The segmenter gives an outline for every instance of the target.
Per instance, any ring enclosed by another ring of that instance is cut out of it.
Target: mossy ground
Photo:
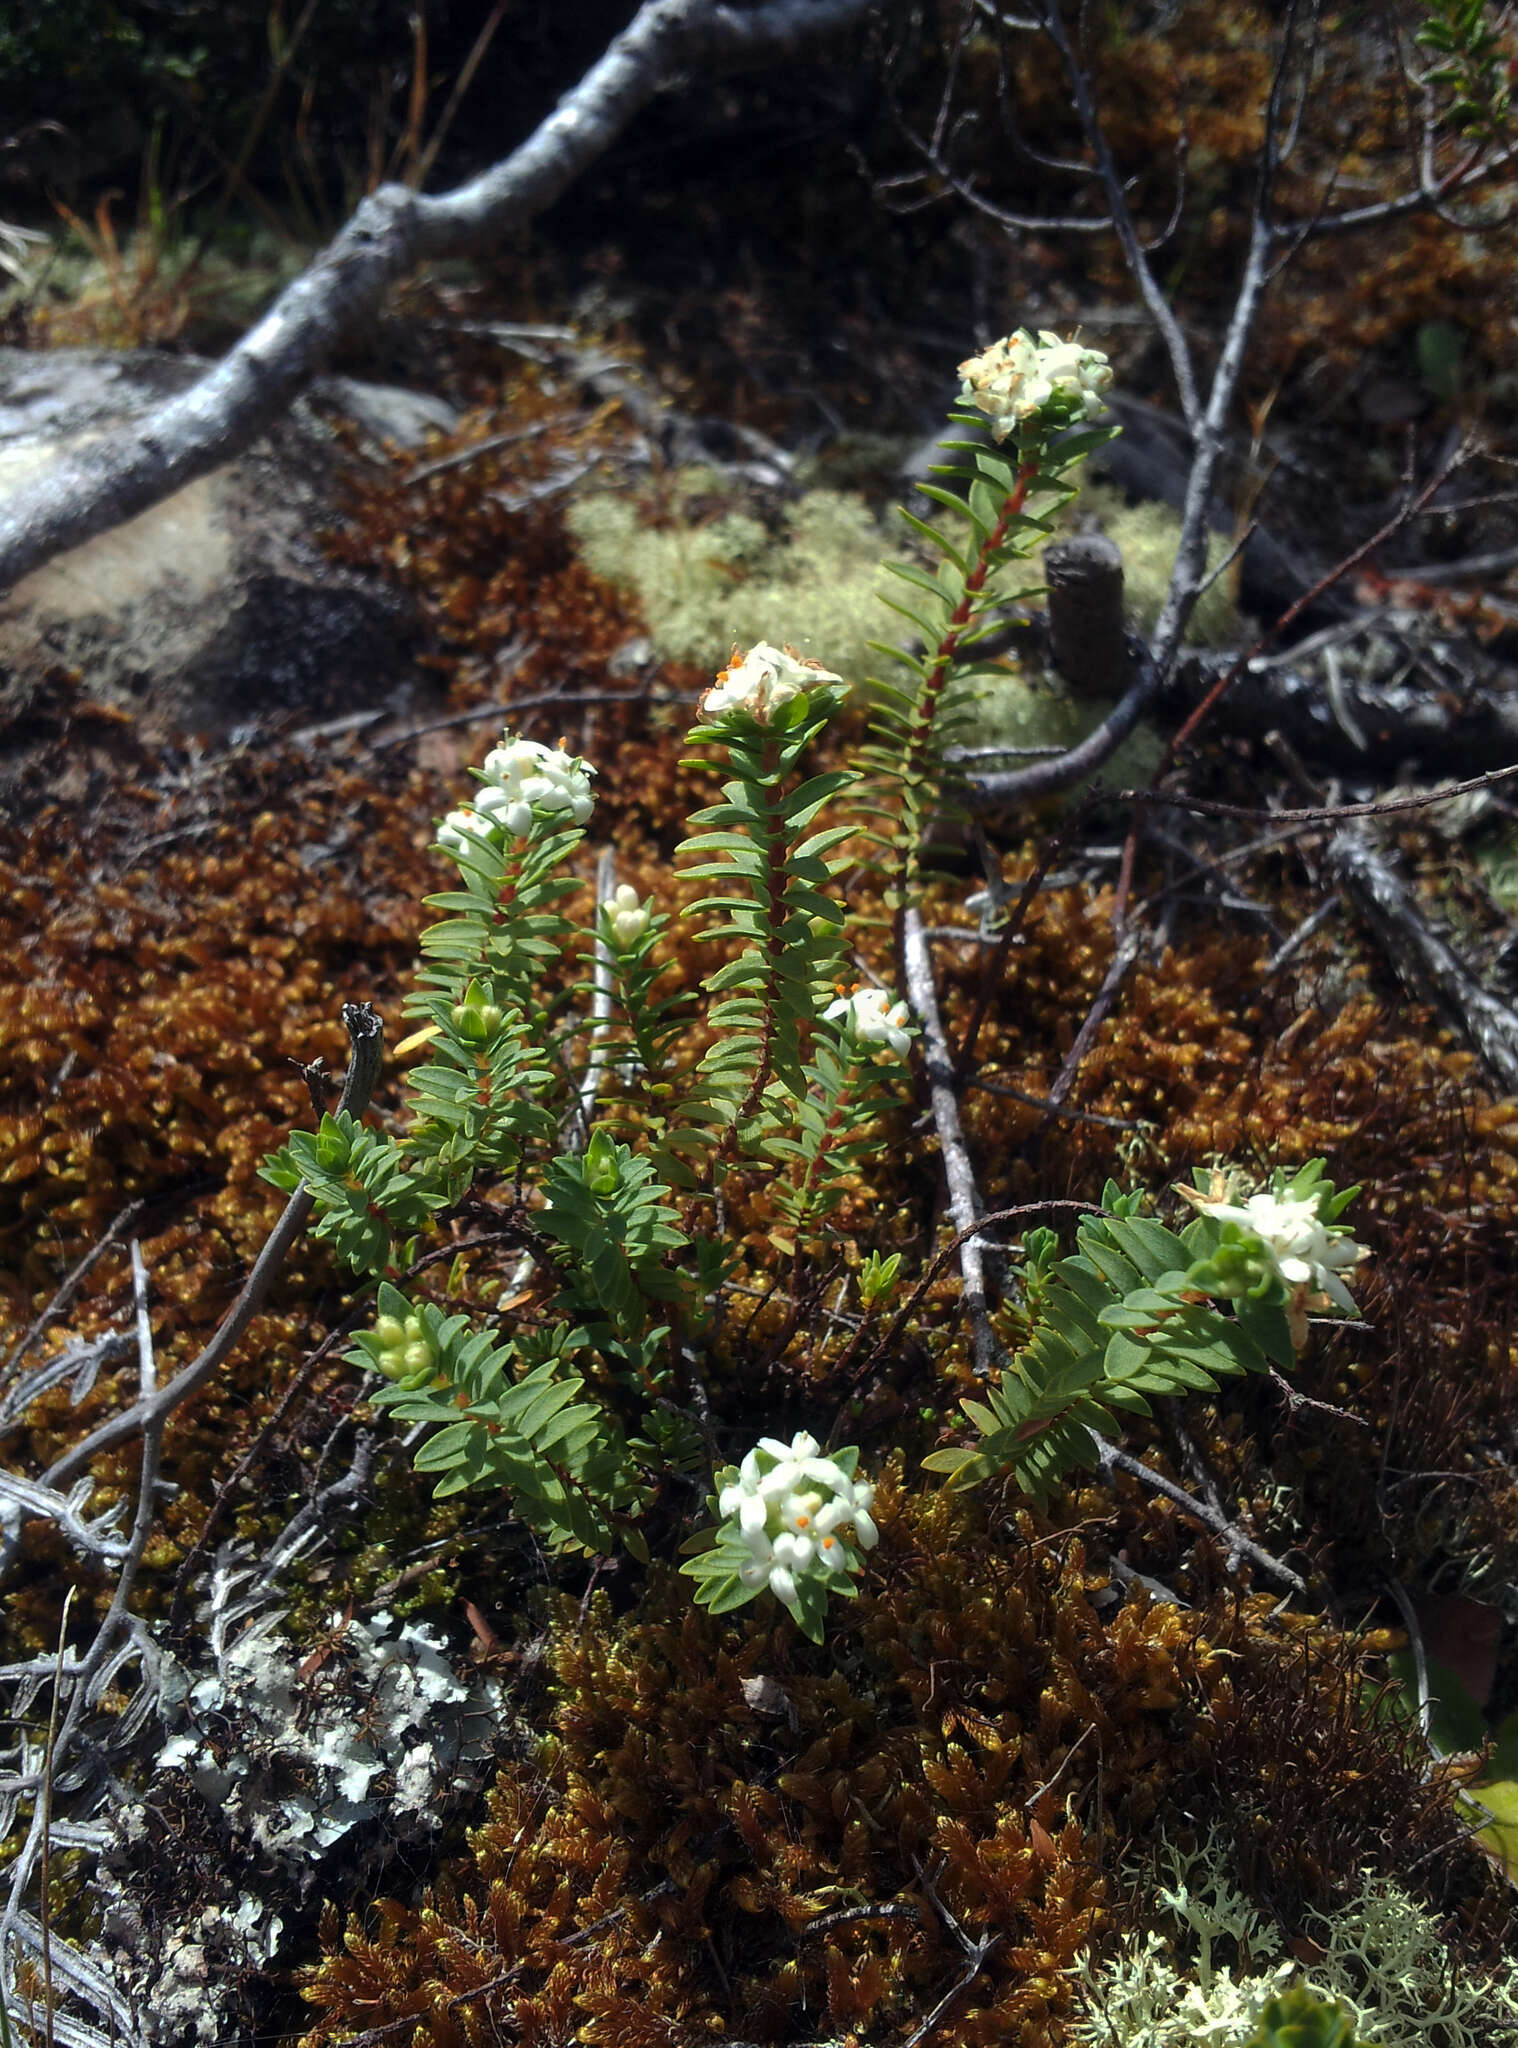
[[[1178,1509],[1127,1480],[1071,1485],[1038,1517],[994,1490],[968,1503],[930,1491],[917,1467],[976,1382],[948,1280],[864,1384],[841,1384],[824,1318],[778,1290],[762,1188],[739,1207],[749,1286],[710,1363],[732,1413],[777,1428],[847,1412],[869,1463],[887,1463],[879,1561],[821,1653],[758,1610],[720,1624],[696,1613],[673,1570],[554,1565],[490,1502],[431,1503],[396,1451],[381,1455],[373,1495],[289,1593],[302,1642],[345,1600],[426,1613],[515,1689],[497,1784],[436,1859],[292,1922],[285,1977],[266,1988],[264,2029],[326,2041],[662,2043],[910,2038],[950,1992],[928,2044],[1052,2042],[1073,2009],[1075,1957],[1145,1921],[1127,1859],[1159,1830],[1222,1841],[1243,1885],[1294,1942],[1370,1868],[1401,1880],[1435,1912],[1461,1969],[1476,1970],[1511,1939],[1507,1889],[1464,1840],[1452,1781],[1374,1714],[1389,1579],[1499,1602],[1518,1571],[1514,1234],[1518,1213],[1518,1114],[1431,1016],[1409,1005],[1347,918],[1273,974],[1269,956],[1320,896],[1310,837],[1230,860],[1228,907],[1167,855],[1134,877],[1157,926],[1082,1066],[1063,1118],[1038,1108],[1112,964],[1111,867],[1077,835],[1002,964],[978,945],[963,907],[971,865],[929,907],[967,935],[936,950],[950,1033],[962,1033],[995,969],[973,1080],[963,1096],[969,1140],[991,1203],[1094,1196],[1109,1174],[1159,1189],[1215,1156],[1257,1169],[1323,1154],[1337,1183],[1363,1179],[1364,1326],[1318,1333],[1291,1395],[1253,1382],[1134,1430],[1133,1447],[1313,1576],[1314,1601],[1289,1612]],[[7,830],[0,1019],[0,1242],[8,1345],[118,1217],[144,1244],[163,1373],[192,1357],[228,1303],[277,1209],[258,1161],[310,1107],[295,1062],[342,1059],[341,1002],[371,998],[396,1023],[436,867],[426,847],[492,725],[296,742],[287,726],[218,758],[150,752],[63,679],[35,719],[25,821]],[[460,439],[543,421],[540,438],[408,486],[403,469],[364,496],[336,549],[405,580],[431,619],[440,713],[556,693],[521,723],[601,765],[595,833],[616,842],[620,876],[672,903],[675,824],[706,793],[680,739],[716,635],[866,639],[869,533],[838,465],[819,464],[835,571],[813,576],[813,622],[761,616],[796,565],[797,516],[758,524],[723,621],[704,610],[641,686],[608,677],[650,618],[587,564],[549,502],[518,515],[503,503],[558,453],[607,453],[617,429],[491,362],[457,369],[455,391],[493,399]],[[629,321],[669,350],[676,401],[787,434],[815,396],[870,428],[912,434],[944,394],[953,350],[922,347],[888,306],[962,326],[966,248],[980,267],[988,319],[1059,321],[1122,289],[1103,243],[1071,260],[1038,235],[979,248],[932,213],[885,232],[870,218],[856,163],[830,134],[804,171],[765,187],[763,261],[713,288],[653,268]],[[1327,457],[1336,492],[1302,493],[1285,465],[1267,502],[1318,541],[1339,539],[1345,499],[1390,488],[1404,456],[1402,425],[1366,410],[1377,379],[1409,388],[1424,452],[1507,389],[1509,226],[1477,239],[1430,220],[1308,250],[1271,297],[1244,396]],[[311,1353],[350,1310],[338,1273],[303,1245],[223,1378],[175,1418],[143,1597],[160,1616],[203,1533],[265,1542],[352,1450],[358,1387],[349,1368]],[[1167,37],[1113,19],[1102,72],[1119,155],[1147,167],[1137,202],[1162,223],[1181,103],[1191,104],[1191,191],[1169,285],[1191,322],[1213,326],[1238,252],[1270,22],[1262,9],[1186,7]],[[938,1160],[920,1099],[905,1100],[839,1226],[920,1263],[943,1233]],[[623,191],[589,181],[572,256],[540,246],[495,288],[508,313],[535,318],[590,284],[613,301],[627,258],[590,219]],[[1303,159],[1383,188],[1400,161],[1394,93],[1346,70]],[[69,1562],[35,1527],[3,1621],[6,1656],[53,1648]],[[126,1366],[38,1402],[10,1449],[39,1466],[136,1391]],[[121,1245],[103,1255],[39,1351],[128,1321],[131,1283]],[[692,232],[720,250],[755,207],[747,166],[708,165]],[[987,193],[1047,212],[1069,195],[979,128]],[[1074,141],[1058,81],[1030,61],[1018,81],[1030,140],[1065,155]],[[1464,338],[1459,402],[1418,386],[1417,332],[1453,320]],[[1210,793],[1257,802],[1265,765],[1246,748],[1217,750]],[[1114,345],[1129,387],[1164,398],[1159,356],[1141,339]],[[1039,853],[1023,819],[994,851],[1014,886]],[[932,116],[938,49],[902,85],[907,114]],[[97,1505],[134,1486],[132,1449],[99,1461]],[[1409,833],[1401,849],[1434,890],[1450,856]],[[1491,1711],[1518,1703],[1512,1641],[1499,1658]],[[987,109],[996,67],[972,49],[963,82]],[[640,186],[629,201],[657,242],[663,202]],[[85,1582],[72,1627],[82,1636],[109,1589]],[[870,282],[843,302],[806,281],[854,274]],[[1454,551],[1475,531],[1462,512],[1437,537]]]
[[[1258,1539],[1312,1571],[1318,1601],[1287,1615],[1179,1511],[1128,1482],[1072,1485],[1039,1517],[997,1491],[968,1503],[933,1491],[917,1466],[975,1383],[949,1280],[862,1385],[839,1380],[824,1317],[786,1297],[762,1186],[734,1205],[746,1266],[708,1370],[726,1411],[771,1429],[827,1420],[843,1405],[871,1464],[888,1459],[879,1561],[819,1652],[762,1611],[714,1623],[671,1570],[554,1566],[487,1500],[432,1506],[398,1454],[382,1455],[373,1495],[292,1596],[298,1638],[347,1600],[425,1612],[516,1684],[515,1734],[486,1811],[387,1898],[338,1896],[302,1939],[316,2044],[414,2020],[420,2041],[678,2041],[908,2034],[963,1976],[942,2039],[1041,2044],[1072,2010],[1074,1959],[1125,1915],[1124,1853],[1162,1827],[1221,1836],[1250,1887],[1292,1929],[1373,1865],[1431,1900],[1470,1967],[1493,1952],[1503,1901],[1478,1855],[1454,1845],[1453,1787],[1366,1710],[1383,1575],[1494,1594],[1518,1565],[1518,1494],[1501,1451],[1518,1421],[1507,1244],[1518,1218],[1518,1106],[1493,1100],[1471,1056],[1395,996],[1351,927],[1322,934],[1286,974],[1267,977],[1259,921],[1188,902],[1133,971],[1081,1070],[1068,1118],[972,1084],[964,1113],[988,1202],[1093,1196],[1109,1173],[1159,1189],[1217,1155],[1249,1167],[1325,1154],[1336,1181],[1364,1180],[1365,1326],[1318,1336],[1298,1381],[1317,1409],[1253,1383],[1134,1431],[1135,1447],[1185,1485],[1203,1469]],[[98,746],[88,804],[47,806],[9,837],[4,1030],[6,1341],[130,1202],[151,1277],[162,1372],[185,1362],[216,1322],[276,1211],[259,1159],[310,1106],[295,1061],[341,1059],[340,1002],[371,998],[395,1021],[436,871],[429,834],[493,727],[298,743],[278,732],[183,774],[135,758],[60,686],[54,746]],[[564,730],[601,768],[595,826],[640,894],[690,895],[667,863],[703,772],[683,762],[679,708],[605,701],[604,665],[642,620],[585,566],[552,515],[506,516],[496,493],[448,472],[368,492],[343,543],[424,591],[452,710],[483,700],[501,648],[532,644],[510,691],[564,697],[523,721],[546,738]],[[356,1379],[329,1354],[270,1427],[312,1347],[348,1313],[340,1276],[305,1244],[223,1378],[175,1418],[167,1450],[174,1483],[143,1586],[158,1611],[214,1508],[222,1533],[266,1541],[352,1446]],[[1111,893],[1084,878],[1040,892],[990,997],[974,1078],[1044,1095],[1112,961]],[[936,1146],[909,1099],[838,1221],[845,1239],[925,1258],[942,1228]],[[968,935],[937,950],[950,1031],[962,1032],[989,966],[960,907],[969,880],[944,882],[928,916]],[[55,1640],[65,1563],[40,1539],[5,1618],[8,1653],[35,1653]],[[76,1409],[63,1389],[36,1404],[19,1450],[42,1464],[131,1393],[125,1371],[107,1371]],[[1234,871],[1282,930],[1311,902],[1311,846],[1263,851]],[[103,1256],[59,1326],[84,1336],[122,1321],[131,1289],[120,1249]],[[486,460],[486,483],[521,482],[549,436]],[[1188,1603],[1116,1593],[1114,1559]],[[132,1451],[101,1461],[99,1500],[133,1484]],[[693,693],[695,673],[666,664],[652,695]],[[997,848],[1014,884],[1036,853],[1020,839]],[[218,1489],[254,1445],[253,1471],[224,1503]],[[670,950],[683,975],[703,968],[676,931]],[[889,929],[869,942],[889,977]]]

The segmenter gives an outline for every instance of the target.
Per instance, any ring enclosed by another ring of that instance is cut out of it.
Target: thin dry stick
[[[198,1389],[225,1361],[258,1311],[310,1215],[313,1199],[303,1183],[291,1196],[231,1310],[202,1352],[164,1387],[146,1391],[133,1406],[96,1429],[56,1460],[43,1477],[44,1484],[55,1488],[81,1470],[97,1455],[154,1426],[161,1428],[174,1409]],[[338,1109],[359,1118],[366,1109],[379,1076],[382,1053],[382,1025],[377,1013],[366,1003],[345,1005],[342,1014],[351,1042],[350,1066]]]
[[[1103,1466],[1120,1470],[1184,1510],[1268,1574],[1305,1598],[1309,1591],[1306,1580],[1258,1544],[1225,1515],[1150,1468],[1093,1429],[1088,1431]]]
[[[0,1370],[0,1387],[6,1385],[15,1374],[26,1354],[51,1323],[70,1303],[79,1287],[102,1255],[116,1243],[124,1232],[133,1226],[146,1205],[146,1198],[140,1198],[121,1210],[102,1238],[72,1268],[45,1307],[17,1341]]]
[[[1129,926],[1120,936],[1113,958],[1101,987],[1049,1091],[1049,1101],[1056,1107],[1063,1104],[1086,1056],[1095,1040],[1120,989],[1140,950],[1141,934],[1136,926]]]
[[[1518,764],[1511,764],[1434,790],[1352,804],[1277,810],[1238,805],[1149,789],[1124,789],[1112,801],[1183,810],[1191,814],[1283,828],[1251,850],[1263,852],[1296,832],[1335,826],[1355,819],[1376,818],[1422,810],[1497,786],[1518,776]]]
[[[147,1278],[138,1247],[134,1244],[133,1269],[139,1356],[140,1399],[142,1447],[138,1495],[132,1528],[111,1602],[90,1647],[70,1672],[75,1684],[62,1725],[50,1739],[50,1772],[57,1773],[70,1750],[88,1709],[92,1684],[105,1664],[122,1629],[131,1627],[130,1601],[155,1520],[163,1438],[170,1407],[158,1408],[157,1373],[147,1301]],[[25,1842],[11,1865],[9,1898],[0,1923],[0,1975],[6,1950],[14,1940],[33,1873],[49,1851],[50,1803],[38,1798]]]
[[[496,4],[482,26],[459,72],[433,134],[407,182],[419,191],[424,186],[462,101],[505,13],[509,0],[496,0]]]
[[[970,1319],[976,1371],[989,1372],[998,1350],[990,1322],[985,1258],[975,1230],[981,1206],[959,1116],[953,1060],[940,1013],[929,948],[919,909],[913,907],[903,914],[901,954],[908,998],[922,1028],[925,1060],[933,1119],[942,1154],[951,1216],[957,1228],[965,1308]]]
[[[1315,584],[1292,604],[1260,639],[1241,655],[1209,691],[1170,740],[1154,779],[1164,774],[1181,750],[1252,661],[1280,638],[1301,614],[1415,517],[1426,507],[1443,484],[1472,454],[1471,444],[1463,438],[1452,454],[1442,463],[1415,497],[1404,502],[1375,533],[1321,576]]]
[[[50,1845],[52,1818],[55,1750],[59,1726],[68,1621],[78,1587],[70,1584],[65,1594],[60,1621],[41,1792],[42,1822],[39,1917],[41,1927],[44,1986],[45,2037],[48,2048],[53,2048],[55,2001],[52,1961],[50,1883],[51,1874]]]

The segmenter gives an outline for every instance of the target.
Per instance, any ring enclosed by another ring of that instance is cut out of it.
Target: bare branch
[[[9,500],[0,516],[0,592],[45,561],[148,508],[237,454],[292,402],[341,342],[372,319],[388,288],[423,260],[451,256],[497,241],[544,211],[606,150],[638,112],[687,65],[730,69],[793,53],[809,41],[860,22],[868,0],[771,0],[747,10],[715,0],[646,0],[634,20],[532,136],[504,161],[450,194],[429,198],[398,185],[385,185],[364,200],[340,235],[284,293],[251,332],[196,384],[117,437],[79,453]]]
[[[1201,408],[1192,358],[1179,323],[1150,266],[1128,205],[1125,183],[1119,173],[1094,103],[1088,73],[1071,45],[1057,0],[1041,0],[1040,17],[1044,31],[1061,56],[1083,131],[1093,151],[1106,194],[1111,223],[1129,270],[1167,350],[1185,418],[1195,431],[1201,420]]]
[[[985,1253],[976,1229],[983,1209],[960,1123],[953,1062],[939,1008],[930,952],[919,909],[912,907],[903,915],[901,957],[909,1000],[921,1026],[934,1123],[938,1134],[948,1189],[950,1213],[960,1238],[960,1260],[965,1308],[970,1319],[976,1369],[984,1374],[995,1362],[997,1346],[990,1324]]]

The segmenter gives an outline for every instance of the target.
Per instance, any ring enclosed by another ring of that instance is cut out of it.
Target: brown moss
[[[634,1614],[617,1621],[604,1600],[559,1606],[551,1636],[553,1740],[500,1776],[486,1821],[419,1910],[392,1900],[324,1924],[326,1955],[305,1988],[323,2016],[306,2040],[314,2048],[354,2028],[417,2021],[421,2044],[491,2038],[491,2027],[535,2039],[550,2021],[613,2045],[652,2037],[796,2039],[827,2023],[910,2030],[957,1981],[962,1990],[932,2038],[977,2043],[1047,2043],[1069,2005],[1068,1965],[1103,1925],[1104,1876],[1116,1852],[1182,1811],[1200,1831],[1224,1827],[1288,1924],[1374,1859],[1382,1867],[1453,1832],[1448,1785],[1424,1780],[1396,1734],[1367,1724],[1349,1645],[1327,1634],[1271,1634],[1264,1602],[1222,1598],[1201,1615],[1135,1598],[1103,1622],[1092,1599],[1104,1586],[1078,1535],[1038,1525],[1026,1513],[902,1491],[894,1480],[883,1493],[881,1563],[821,1655],[756,1614],[722,1625],[692,1610],[671,1578],[656,1570]],[[1446,1865],[1449,1887],[1480,1890],[1472,1865]]]
[[[912,2028],[957,1984],[943,2027],[972,2045],[1051,2039],[1069,1994],[1062,1971],[1099,1925],[1119,1849],[1183,1811],[1245,1821],[1283,1784],[1282,1834],[1252,1872],[1285,1914],[1370,1859],[1433,1847],[1448,1802],[1366,1729],[1351,1648],[1325,1632],[1298,1639],[1234,1589],[1221,1547],[1132,1483],[1070,1490],[1050,1524],[993,1495],[980,1507],[920,1492],[915,1462],[972,1378],[947,1275],[897,1347],[857,1386],[847,1325],[827,1322],[847,1250],[803,1283],[767,1239],[774,1216],[761,1180],[732,1188],[740,1283],[705,1365],[724,1429],[845,1412],[870,1464],[899,1448],[880,1560],[821,1655],[764,1616],[712,1623],[669,1572],[553,1611],[551,1740],[520,1744],[481,1823],[419,1909],[409,1897],[329,1920],[313,2043],[413,2019],[429,2040],[697,2040]],[[138,1199],[164,1374],[194,1354],[238,1285],[276,1206],[256,1173],[263,1151],[312,1110],[291,1059],[342,1058],[339,1002],[372,995],[395,1018],[436,871],[425,845],[490,726],[387,751],[347,739],[324,754],[270,740],[153,800],[132,760],[96,815],[59,803],[10,842],[0,1033],[0,1239],[9,1263],[5,1335],[14,1338],[126,1203]],[[1009,1097],[966,1091],[969,1137],[992,1203],[1094,1195],[1108,1173],[1158,1186],[1215,1153],[1256,1167],[1325,1153],[1337,1181],[1370,1181],[1356,1229],[1378,1252],[1364,1291],[1369,1327],[1322,1340],[1300,1384],[1357,1421],[1292,1410],[1278,1389],[1250,1383],[1184,1409],[1188,1437],[1232,1506],[1272,1548],[1304,1550],[1344,1598],[1372,1597],[1388,1558],[1413,1581],[1480,1547],[1505,1572],[1518,1552],[1518,1502],[1500,1458],[1518,1419],[1507,1257],[1518,1179],[1512,1106],[1492,1103],[1469,1056],[1389,993],[1343,931],[1292,975],[1265,984],[1254,932],[1187,912],[1164,958],[1135,965],[1080,1072],[1071,1103],[1145,1129],[1056,1120]],[[511,689],[603,688],[607,656],[635,620],[581,578],[550,519],[506,514],[478,478],[448,471],[416,488],[396,479],[366,501],[352,545],[435,587],[454,704],[487,699],[502,647],[537,640]],[[143,1584],[157,1605],[235,1460],[261,1436],[289,1379],[344,1311],[343,1287],[319,1248],[303,1246],[224,1379],[175,1421],[166,1470],[179,1487]],[[360,1596],[402,1580],[413,1597],[489,1603],[510,1638],[528,1551],[491,1503],[430,1508],[398,1459],[329,1570]],[[1039,895],[979,1037],[982,1071],[1044,1095],[1111,963],[1110,899],[1072,886]],[[572,736],[603,764],[597,822],[634,886],[676,908],[695,890],[667,867],[679,820],[710,792],[706,771],[684,762],[678,711],[593,703]],[[942,1231],[937,1149],[904,1100],[838,1220],[851,1238],[925,1258]],[[326,1366],[262,1450],[257,1482],[228,1505],[245,1538],[271,1534],[350,1439],[352,1378]],[[40,1466],[133,1390],[123,1367],[72,1410],[62,1388],[36,1405],[24,1449]],[[5,1622],[23,1654],[51,1644],[64,1561],[38,1538],[32,1584]],[[80,1335],[124,1322],[131,1288],[120,1248],[100,1259],[66,1321]],[[1105,1600],[1105,1558],[1119,1550],[1192,1601],[1194,1609]],[[938,952],[950,1032],[965,1028],[983,965],[970,945]],[[1166,1422],[1133,1433],[1146,1454],[1191,1485],[1186,1446]],[[1251,885],[1295,915],[1301,874],[1263,864]],[[713,964],[677,922],[667,954],[688,983]],[[1314,1772],[1344,1783],[1331,1827],[1314,1833]],[[100,1500],[135,1482],[131,1450],[100,1462]],[[890,976],[886,922],[867,895],[869,956]],[[481,1255],[462,1274],[483,1300],[501,1273]],[[689,1503],[670,1498],[657,1550]],[[947,890],[929,919],[961,915]]]

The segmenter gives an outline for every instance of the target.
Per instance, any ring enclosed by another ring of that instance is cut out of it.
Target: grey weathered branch
[[[397,185],[383,186],[365,200],[333,243],[291,284],[249,334],[199,382],[114,438],[82,451],[9,500],[0,513],[0,592],[54,556],[156,504],[241,451],[296,398],[342,342],[374,317],[388,289],[421,261],[466,253],[523,226],[550,205],[612,144],[636,114],[687,68],[732,69],[795,53],[815,39],[862,21],[868,0],[768,0],[747,9],[718,0],[646,0],[630,25],[536,131],[504,161],[453,192],[431,198]]]
[[[1093,1428],[1088,1432],[1104,1469],[1122,1471],[1188,1513],[1267,1574],[1304,1597],[1309,1587],[1303,1577],[1253,1540],[1221,1510],[1198,1498],[1116,1445]]]
[[[928,941],[918,909],[908,908],[902,922],[901,957],[908,998],[923,1031],[923,1044],[933,1117],[943,1159],[951,1216],[960,1240],[959,1252],[965,1307],[970,1320],[976,1369],[986,1373],[995,1362],[997,1347],[990,1320],[986,1275],[986,1254],[977,1229],[984,1212],[960,1122],[953,1061],[941,1018]]]
[[[1417,994],[1432,994],[1479,1054],[1491,1073],[1508,1092],[1518,1092],[1518,1012],[1487,989],[1421,915],[1403,881],[1364,830],[1341,830],[1328,845],[1325,864],[1329,873],[1351,898],[1400,974]]]

